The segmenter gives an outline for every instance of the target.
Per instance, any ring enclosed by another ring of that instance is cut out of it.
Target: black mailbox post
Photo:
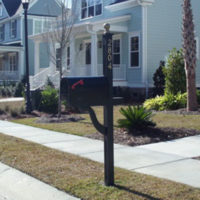
[[[64,97],[66,95],[68,102],[71,106],[78,107],[82,109],[88,110],[92,121],[95,127],[98,131],[104,135],[104,166],[105,186],[114,186],[114,159],[113,136],[113,89],[112,54],[112,35],[109,31],[110,27],[109,23],[104,25],[105,31],[103,38],[103,69],[104,77],[66,77],[62,78],[61,83],[61,90]],[[97,119],[95,113],[91,107],[92,106],[104,106],[104,125],[100,124]]]

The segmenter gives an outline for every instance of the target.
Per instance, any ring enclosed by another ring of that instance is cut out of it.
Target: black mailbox
[[[63,97],[67,98],[67,101],[71,106],[80,107],[97,106],[106,104],[108,100],[108,79],[105,77],[63,77],[61,81],[61,92]]]

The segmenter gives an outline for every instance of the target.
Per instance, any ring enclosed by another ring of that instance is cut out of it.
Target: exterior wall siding
[[[47,68],[49,65],[49,61],[50,57],[48,52],[48,48],[47,50],[48,46],[47,43],[41,43],[40,46],[40,68]]]
[[[181,1],[167,0],[156,0],[154,4],[148,8],[148,23],[147,32],[148,42],[147,46],[148,56],[148,81],[152,86],[153,82],[152,77],[159,65],[160,60],[166,60],[170,50],[174,48],[180,49],[182,42],[182,12]],[[195,28],[196,32],[196,36],[200,37],[200,26],[199,21],[200,17],[199,8],[199,1],[192,0]],[[197,78],[199,84],[200,82],[200,63],[198,59],[197,72]]]

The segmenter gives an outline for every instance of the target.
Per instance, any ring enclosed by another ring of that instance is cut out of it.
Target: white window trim
[[[17,72],[18,71],[18,62],[17,62],[18,60],[17,60],[17,54],[16,53],[11,53],[9,54],[9,72]],[[11,59],[15,58],[15,61],[16,63],[15,64],[16,65],[16,70],[15,71],[13,67],[11,67],[10,62],[11,62]],[[13,68],[13,69],[12,68]]]
[[[3,15],[3,6],[1,2],[0,4],[0,17],[4,16]]]
[[[80,15],[79,20],[82,21],[94,18],[94,17],[98,17],[103,15],[104,6],[103,3],[105,1],[101,0],[101,2],[102,7],[101,14],[99,15],[95,15],[90,17],[82,18],[82,7],[81,3],[82,5],[82,0],[80,2]],[[88,9],[88,6],[87,7]],[[94,10],[94,12],[95,12],[95,11]]]
[[[136,69],[140,69],[141,67],[141,60],[140,62],[141,58],[140,60],[141,54],[141,39],[140,32],[138,31],[136,32],[130,32],[129,35],[128,47],[129,45],[128,50],[128,55],[129,53],[128,57],[129,59],[128,68],[130,69],[134,69],[132,70]],[[139,45],[138,49],[139,55],[139,59],[138,63],[139,61],[139,66],[131,67],[131,57],[130,55],[131,51],[130,42],[132,37],[138,37],[139,41]]]
[[[15,19],[13,20],[11,20],[10,23],[10,37],[12,38],[16,38],[17,36],[17,20]],[[13,26],[12,25],[14,21],[16,25],[15,26],[15,30],[16,34],[14,35],[12,34],[13,30]]]
[[[199,56],[200,52],[200,48],[199,37],[195,37],[196,43],[196,57],[199,61],[200,57],[200,54]]]
[[[122,59],[122,40],[121,39],[122,35],[120,34],[115,34],[117,35],[113,35],[113,40],[120,40],[120,53],[119,51],[120,55],[120,62],[119,67],[118,66],[117,64],[113,64],[113,67],[119,68],[122,66],[121,65]]]
[[[4,27],[2,35],[3,33],[4,36],[2,40],[0,37],[0,41],[4,41],[5,39],[5,24],[1,24],[0,27],[0,28]],[[0,33],[1,35],[1,31]]]
[[[34,17],[33,22],[33,35],[37,35],[45,32],[45,22],[51,22],[51,20],[42,18],[42,19],[37,18],[36,20]],[[36,33],[35,29],[36,27],[35,23],[36,25],[36,22],[39,22],[37,21],[41,22],[41,32],[40,33]],[[53,27],[50,27],[50,31],[52,28]]]

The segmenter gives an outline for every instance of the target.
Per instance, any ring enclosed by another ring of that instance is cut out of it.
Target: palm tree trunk
[[[193,111],[197,110],[198,107],[196,93],[196,86],[195,73],[195,69],[191,70],[191,69],[190,67],[190,71],[186,70],[186,78],[187,82],[186,80],[187,86],[187,111]]]
[[[196,48],[195,33],[193,19],[192,9],[190,0],[183,0],[183,26],[182,30],[183,34],[183,48],[185,67],[186,74],[187,94],[187,111],[193,111],[198,109],[197,99],[196,94],[196,83],[195,78],[196,58]]]

